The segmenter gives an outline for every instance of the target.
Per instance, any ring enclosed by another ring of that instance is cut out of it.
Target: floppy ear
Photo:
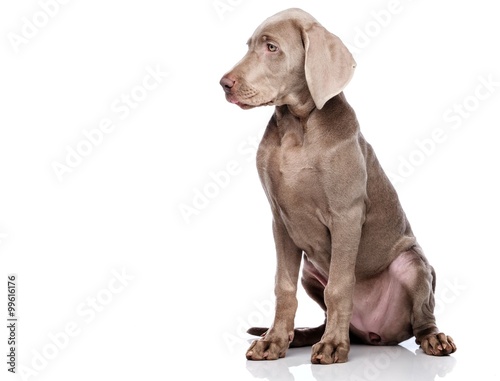
[[[317,108],[321,109],[327,101],[341,92],[346,86],[352,78],[356,64],[350,52],[340,39],[326,30],[325,28],[318,24],[314,24],[311,28],[303,31],[303,38],[305,50],[305,74],[308,87]]]

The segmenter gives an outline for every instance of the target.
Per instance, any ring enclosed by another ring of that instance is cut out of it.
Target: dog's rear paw
[[[321,338],[324,332],[325,328],[325,324],[317,327],[311,328],[296,328],[294,331],[293,339],[289,346],[292,347],[299,347],[310,346],[318,342]],[[247,330],[247,333],[256,336],[265,337],[270,328],[256,327],[252,327]]]
[[[247,333],[251,335],[264,337],[267,332],[269,329],[270,328],[256,327],[252,327],[247,330]]]
[[[422,339],[420,345],[423,351],[428,355],[441,356],[449,355],[457,350],[457,348],[452,338],[442,333],[432,334],[427,336]]]

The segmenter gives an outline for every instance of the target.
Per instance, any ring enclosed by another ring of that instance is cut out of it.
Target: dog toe
[[[443,356],[448,355],[455,352],[457,348],[452,338],[442,333],[428,335],[422,340],[420,345],[422,349],[426,354],[430,355],[439,356]]]
[[[347,361],[349,349],[349,344],[344,343],[336,344],[329,342],[321,342],[321,341],[312,347],[312,351],[311,362],[314,364],[324,364],[343,363]]]

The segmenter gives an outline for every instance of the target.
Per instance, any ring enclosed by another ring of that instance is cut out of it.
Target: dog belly
[[[413,275],[411,264],[414,254],[410,252],[403,252],[393,261],[387,269],[374,277],[356,282],[353,298],[353,309],[350,329],[352,333],[365,343],[376,345],[395,345],[413,336],[410,320],[412,307],[412,300],[404,285],[406,280]],[[328,280],[323,271],[317,269],[313,263],[306,258],[304,262],[303,277],[314,277],[324,288]]]
[[[357,282],[355,287],[353,299],[353,311],[351,321],[351,330],[363,341],[370,344],[387,345],[399,343],[413,336],[410,319],[412,308],[412,299],[405,285],[410,277],[414,275],[412,264],[415,253],[408,251],[402,253],[392,262],[388,268],[375,277]]]

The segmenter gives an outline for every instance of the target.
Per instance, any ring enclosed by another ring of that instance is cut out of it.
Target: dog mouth
[[[236,98],[234,95],[226,94],[226,97],[227,101],[240,107],[240,108],[245,110],[257,107],[264,106],[270,106],[274,104],[273,100],[267,102],[252,104],[243,102]]]

